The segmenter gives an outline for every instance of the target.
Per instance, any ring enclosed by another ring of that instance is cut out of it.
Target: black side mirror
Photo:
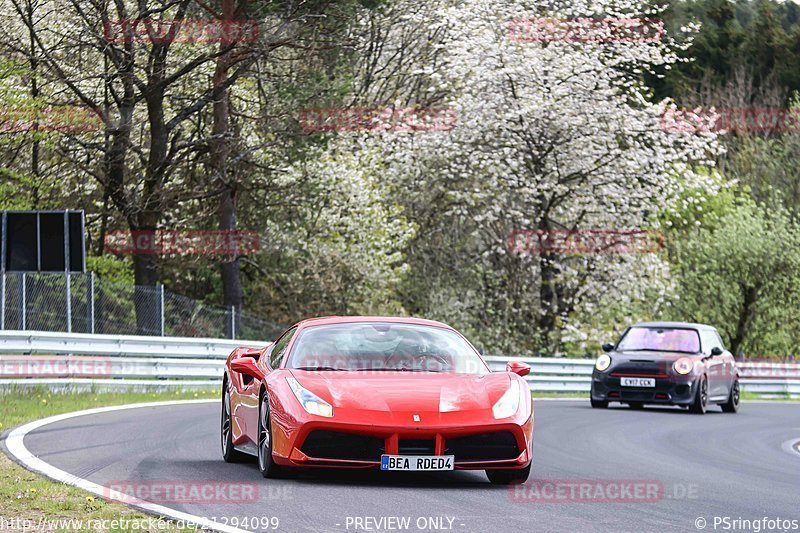
[[[614,350],[614,345],[610,343],[607,343],[602,345],[602,348],[604,352],[610,352]]]
[[[713,356],[719,356],[723,354],[723,350],[719,347],[713,347],[710,353],[712,357]]]

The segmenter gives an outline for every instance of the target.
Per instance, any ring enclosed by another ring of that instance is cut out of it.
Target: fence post
[[[90,333],[93,334],[95,333],[95,310],[94,287],[95,280],[94,277],[94,271],[90,271],[89,282],[89,291],[88,300],[90,316]]]
[[[66,289],[66,310],[67,330],[67,334],[72,332],[71,318],[72,320],[71,297],[71,275],[69,271],[65,271]]]
[[[236,318],[235,314],[236,312],[236,308],[235,306],[231,306],[230,311],[231,309],[231,339],[235,340],[236,338]]]
[[[159,283],[160,295],[160,313],[161,337],[165,336],[165,308],[164,310],[165,302],[164,285]]]
[[[27,330],[26,319],[26,272],[23,271],[21,274],[21,285],[20,283],[21,291],[21,330]]]
[[[6,273],[4,267],[0,273],[1,278],[2,276],[2,280],[0,288],[0,330],[5,330],[5,315],[6,293]]]

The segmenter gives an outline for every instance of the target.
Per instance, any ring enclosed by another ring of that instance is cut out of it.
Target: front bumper
[[[523,424],[508,423],[459,427],[395,427],[365,426],[332,422],[310,422],[299,427],[291,435],[284,434],[288,439],[272,453],[276,463],[288,466],[313,467],[379,469],[381,454],[427,456],[454,455],[454,470],[484,469],[516,469],[526,467],[531,461],[533,423],[532,418]]]
[[[637,402],[649,404],[678,405],[691,405],[694,401],[696,394],[697,382],[696,377],[691,375],[683,376],[647,376],[655,379],[655,387],[637,387],[621,386],[621,376],[595,371],[592,378],[591,393],[591,398],[596,401],[623,402]]]

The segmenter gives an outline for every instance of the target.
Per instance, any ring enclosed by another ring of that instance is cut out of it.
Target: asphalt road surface
[[[26,436],[24,443],[36,456],[63,470],[102,485],[118,487],[141,496],[148,490],[172,495],[152,497],[152,501],[177,510],[258,531],[353,531],[569,532],[580,531],[756,531],[756,524],[745,529],[743,520],[800,520],[800,456],[793,444],[800,440],[800,404],[744,403],[739,414],[723,414],[715,406],[703,417],[675,408],[653,408],[635,412],[627,408],[591,409],[587,401],[538,401],[535,406],[534,468],[527,485],[509,488],[490,485],[482,471],[433,474],[337,471],[310,472],[292,479],[264,480],[253,463],[225,464],[220,457],[218,430],[219,407],[216,403],[153,407],[76,417],[39,428]],[[173,502],[182,486],[184,502]],[[212,485],[214,492],[199,492]]]

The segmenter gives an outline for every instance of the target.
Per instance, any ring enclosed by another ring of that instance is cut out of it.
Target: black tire
[[[261,474],[264,478],[276,478],[281,476],[282,472],[281,467],[274,462],[271,449],[272,437],[270,413],[268,397],[266,393],[262,392],[259,399],[258,426],[258,467]]]
[[[636,410],[640,410],[644,408],[644,404],[641,402],[629,402],[628,404],[630,408]]]
[[[739,409],[740,397],[740,391],[739,382],[737,378],[733,383],[731,389],[728,400],[725,403],[721,404],[722,411],[726,413],[737,413]]]
[[[221,410],[221,415],[220,438],[223,458],[226,463],[235,463],[242,462],[248,459],[247,455],[234,449],[232,441],[232,420],[230,399],[227,387],[227,382],[223,383]]]
[[[486,470],[487,477],[492,484],[502,485],[521,484],[525,482],[529,477],[532,465],[532,462],[522,469],[498,470]]]
[[[706,376],[702,376],[698,382],[698,385],[694,402],[690,407],[690,412],[697,414],[705,414],[708,406],[708,381]]]
[[[598,400],[592,398],[590,399],[591,407],[594,408],[600,408],[604,409],[608,407],[609,403],[608,401]]]

